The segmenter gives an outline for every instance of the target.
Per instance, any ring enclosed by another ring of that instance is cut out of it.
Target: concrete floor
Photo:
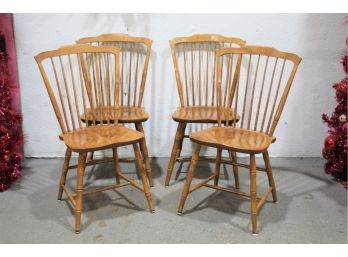
[[[66,201],[59,202],[56,200],[57,186],[62,159],[26,159],[22,179],[7,191],[0,194],[0,243],[347,243],[347,191],[323,172],[324,161],[319,158],[271,158],[277,185],[279,204],[266,203],[259,216],[259,235],[253,236],[250,231],[249,201],[229,193],[217,192],[208,188],[203,188],[191,194],[186,203],[184,213],[181,217],[176,214],[176,210],[188,164],[176,165],[173,180],[169,188],[164,188],[163,184],[168,158],[152,158],[152,164],[156,186],[151,190],[156,210],[154,214],[149,213],[144,194],[132,187],[121,188],[118,192],[112,190],[85,197],[81,234],[74,234],[74,219],[73,214]],[[112,166],[108,164],[86,169],[85,186],[100,185],[114,180]],[[199,163],[195,180],[209,176],[213,171],[213,164]],[[233,185],[230,166],[222,167],[220,184]],[[122,163],[121,169],[130,176],[136,178],[135,165]],[[241,168],[241,189],[248,190],[248,172]],[[258,173],[259,189],[264,190],[267,184],[267,179],[264,173]],[[73,186],[75,182],[75,171],[68,176],[68,185]]]

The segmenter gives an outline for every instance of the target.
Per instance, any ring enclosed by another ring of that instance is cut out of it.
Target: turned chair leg
[[[149,163],[148,151],[146,143],[145,136],[140,142],[140,147],[143,158],[143,160],[145,164],[145,169],[149,182],[150,186],[153,187],[153,179],[150,162]],[[136,130],[144,134],[142,123],[135,123]]]
[[[201,145],[199,144],[197,144],[195,148],[195,150],[192,157],[189,169],[183,189],[181,196],[180,201],[178,208],[178,214],[181,215],[182,213],[185,202],[189,193],[190,186],[194,175],[195,173],[196,166],[199,158],[200,148],[201,150]]]
[[[274,202],[277,203],[277,196],[275,182],[273,177],[272,168],[270,162],[269,154],[268,151],[264,151],[266,152],[263,152],[263,157],[265,164],[266,169],[269,183],[269,186],[272,187],[272,191],[271,191],[273,199]]]
[[[184,125],[183,123],[179,123],[177,129],[175,137],[175,139],[171,154],[170,160],[168,165],[166,177],[165,182],[165,186],[168,187],[172,174],[176,159],[180,141],[181,141],[184,135]]]
[[[176,159],[180,158],[181,153],[182,149],[183,142],[185,134],[186,126],[188,124],[184,123],[182,125],[182,136],[180,141],[179,142],[178,150],[177,151],[177,155]]]
[[[78,162],[77,173],[76,180],[77,180],[76,184],[76,188],[75,209],[75,233],[79,233],[80,232],[81,224],[81,217],[83,205],[83,180],[85,167],[86,161],[87,153],[79,153]]]
[[[218,147],[217,152],[215,167],[215,172],[214,185],[217,186],[219,181],[220,172],[221,160],[222,149],[219,149]]]
[[[255,154],[250,154],[250,186],[251,206],[251,212],[252,228],[252,232],[253,234],[257,234],[257,193],[256,172],[256,165]]]
[[[116,147],[111,150],[113,150],[113,154],[114,168],[115,172],[116,184],[120,184],[120,168],[118,160],[118,156],[117,149]]]
[[[154,212],[154,207],[150,191],[150,189],[146,175],[144,169],[140,151],[139,150],[138,146],[135,142],[133,145],[133,146],[136,162],[137,167],[140,173],[140,175],[143,185],[144,192],[147,199],[148,205],[151,212]]]
[[[60,200],[62,199],[63,187],[66,183],[66,179],[67,173],[69,169],[69,163],[71,158],[72,152],[72,150],[71,149],[67,147],[65,155],[64,163],[63,165],[60,179],[60,183],[58,193],[58,200]]]
[[[235,182],[235,188],[238,189],[240,188],[239,179],[238,166],[236,165],[232,165],[233,167],[233,171]],[[237,153],[232,151],[229,151],[230,159],[231,159],[233,163],[237,163]]]

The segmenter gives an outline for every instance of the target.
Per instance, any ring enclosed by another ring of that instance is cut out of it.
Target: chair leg
[[[168,187],[171,177],[175,163],[177,156],[177,152],[179,147],[179,143],[182,139],[184,135],[183,134],[183,130],[184,126],[183,123],[179,123],[177,129],[175,137],[175,139],[171,154],[170,160],[168,165],[166,177],[165,182],[165,186]]]
[[[71,149],[67,147],[65,155],[64,163],[63,165],[60,179],[60,183],[58,193],[58,200],[60,200],[62,199],[63,187],[65,185],[66,181],[67,171],[68,173],[70,158],[71,160],[72,151]]]
[[[179,142],[178,150],[177,151],[177,155],[176,159],[180,157],[182,149],[183,142],[185,134],[186,125],[188,124],[184,123],[181,125],[183,126],[182,129],[182,136],[180,141]]]
[[[93,161],[94,153],[94,151],[90,152],[90,154],[87,160],[87,162]]]
[[[194,175],[196,166],[199,158],[199,154],[201,149],[201,145],[199,144],[197,144],[191,160],[189,169],[183,189],[181,196],[180,202],[178,208],[178,214],[181,215],[186,200],[189,193],[190,186]]]
[[[151,212],[154,212],[154,207],[150,191],[150,189],[147,178],[145,173],[143,164],[140,151],[138,146],[137,143],[134,143],[133,146],[136,162],[137,167],[140,173],[140,175],[143,185],[145,195],[147,199],[148,204]]]
[[[221,160],[222,149],[218,148],[217,150],[217,154],[215,166],[215,172],[214,185],[217,186],[219,181],[220,172]]]
[[[86,161],[87,153],[79,153],[78,161],[77,174],[76,190],[75,207],[75,233],[79,233],[80,232],[81,224],[81,217],[83,205],[82,199],[83,193],[83,180],[85,167]]]
[[[233,165],[233,171],[235,182],[235,188],[238,189],[240,188],[239,180],[239,176],[238,167],[237,165]],[[230,158],[232,161],[232,162],[236,163],[237,161],[237,153],[232,151],[229,151]]]
[[[120,169],[119,165],[118,158],[117,148],[116,147],[111,150],[113,150],[113,154],[114,166],[115,172],[116,184],[120,184],[120,178],[119,173],[120,175]]]
[[[263,157],[265,164],[266,169],[269,183],[269,186],[272,187],[272,194],[273,200],[276,204],[277,200],[277,196],[275,182],[273,177],[272,168],[270,163],[270,159],[269,156],[268,151],[264,151],[266,152],[263,152]]]
[[[256,165],[255,154],[250,154],[250,186],[251,206],[251,212],[252,228],[252,232],[253,234],[257,234],[257,193],[256,174]]]
[[[140,147],[143,158],[145,165],[145,170],[149,181],[150,187],[153,187],[153,179],[150,162],[149,163],[148,151],[145,139],[145,136],[140,142]],[[137,123],[135,123],[136,130],[144,134],[144,132],[143,127],[141,122]]]

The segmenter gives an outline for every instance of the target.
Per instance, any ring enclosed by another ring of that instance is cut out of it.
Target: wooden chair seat
[[[118,121],[120,123],[133,123],[144,122],[149,119],[149,114],[142,107],[138,107],[120,106],[119,109],[118,116],[119,114]],[[102,111],[103,123],[107,123],[108,118],[113,123],[114,119],[113,114],[114,116],[114,111],[110,111],[110,117],[108,117],[108,115],[107,108],[103,108],[104,110]],[[85,123],[87,119],[91,125],[92,121],[92,114],[90,109],[88,107],[87,111],[88,115],[87,116],[88,118],[86,119],[86,115],[84,114],[81,115],[81,120]],[[95,119],[96,123],[100,124],[100,119],[101,117],[99,108],[95,108]],[[109,108],[112,109],[113,107]]]
[[[262,132],[253,131],[239,128],[227,127],[212,127],[207,129],[196,132],[190,133],[190,139],[195,142],[201,144],[223,149],[232,150],[244,153],[260,153],[268,149],[269,145],[277,139]]]
[[[186,107],[180,107],[174,112],[172,116],[173,120],[178,121],[176,122],[203,123],[217,123],[218,119],[217,114],[217,107],[215,106],[188,106]],[[229,114],[228,119],[231,123],[235,120],[233,119],[239,120],[239,116],[238,113],[235,117],[235,113],[233,109],[224,108],[223,114],[222,117],[222,121],[225,122],[227,117],[227,113]]]
[[[78,152],[82,152],[94,150],[99,150],[116,147],[124,145],[128,145],[139,141],[144,138],[144,134],[138,131],[127,128],[123,126],[104,125],[89,127],[78,129],[62,135],[63,140],[68,147],[74,151]]]

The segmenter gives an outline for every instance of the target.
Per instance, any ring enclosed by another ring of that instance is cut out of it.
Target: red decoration
[[[336,146],[336,143],[337,139],[336,135],[332,134],[327,137],[326,138],[324,142],[325,148],[325,149],[329,151],[333,151]]]
[[[336,97],[339,99],[347,99],[347,95],[348,85],[347,80],[348,82],[348,78],[345,78],[345,79],[341,81],[341,82],[334,85],[334,87],[336,90]]]
[[[333,85],[333,87],[336,91],[336,97],[337,105],[330,118],[327,114],[322,114],[323,121],[328,124],[329,130],[329,134],[326,138],[324,142],[324,147],[322,151],[323,157],[329,161],[325,165],[325,172],[332,175],[337,181],[341,183],[348,189],[347,176],[347,157],[348,141],[347,137],[348,129],[348,124],[347,120],[348,114],[347,98],[348,92],[348,80],[347,76],[348,72],[347,68],[348,66],[348,58],[346,54],[341,60],[346,76],[342,81]]]
[[[12,86],[10,82],[8,70],[8,57],[6,53],[5,39],[0,33],[0,192],[6,190],[10,185],[13,182],[19,178],[22,168],[21,164],[22,158],[22,154],[18,151],[20,145],[21,147],[23,140],[21,129],[21,116],[13,109],[11,93]]]
[[[348,122],[347,122],[343,124],[342,127],[342,131],[347,134],[348,134]]]

